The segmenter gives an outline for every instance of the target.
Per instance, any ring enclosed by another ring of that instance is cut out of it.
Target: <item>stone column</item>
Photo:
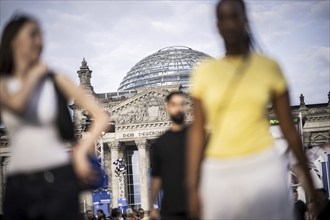
[[[93,208],[93,200],[92,191],[90,190],[86,191],[84,191],[80,193],[80,210],[81,212],[85,212],[85,211],[90,209],[91,211]]]
[[[115,142],[109,142],[108,145],[110,147],[111,155],[111,195],[111,205],[113,208],[118,207],[119,190],[119,186],[118,177],[115,176],[115,168],[113,162],[117,160],[118,159],[119,143],[118,141],[113,141]]]
[[[139,155],[139,173],[140,183],[141,203],[141,207],[146,211],[150,210],[149,209],[149,204],[148,185],[148,181],[147,164],[147,160],[146,149],[147,141],[145,140],[137,140],[136,143],[138,149]]]
[[[112,170],[111,167],[112,169],[111,158],[111,154],[109,148],[107,148],[104,153],[104,168],[105,172],[108,176],[108,188],[111,187],[111,174]]]
[[[147,142],[146,149],[146,158],[147,166],[146,164],[147,170],[147,184],[148,194],[148,198],[149,200],[147,201],[151,201],[151,178],[150,180],[151,173],[150,175],[151,169],[150,161],[151,159],[150,155],[151,149],[151,143],[149,142]]]
[[[0,206],[1,204],[0,213],[2,213],[3,212],[2,207],[3,197],[6,186],[7,166],[8,168],[9,158],[10,157],[0,157],[0,169],[1,167],[0,175],[1,179],[0,180],[1,187],[0,196],[1,201]]]
[[[148,171],[150,167],[150,158],[151,160],[150,155],[151,144],[152,143],[148,142],[146,144],[146,166]]]

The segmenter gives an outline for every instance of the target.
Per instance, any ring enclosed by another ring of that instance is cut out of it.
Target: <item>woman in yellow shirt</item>
[[[191,79],[192,89],[194,119],[190,131],[188,143],[189,150],[187,172],[187,177],[189,201],[189,210],[191,217],[206,219],[292,219],[292,206],[289,196],[288,176],[285,171],[284,162],[272,146],[273,139],[269,132],[269,123],[267,117],[266,106],[270,101],[274,106],[281,124],[281,128],[291,148],[297,159],[304,187],[310,199],[312,212],[314,210],[315,192],[308,170],[300,139],[293,123],[288,95],[287,85],[279,66],[275,61],[252,51],[251,35],[249,29],[244,0],[221,0],[216,7],[218,29],[224,40],[227,55],[221,59],[204,61],[194,72]],[[210,128],[211,133],[205,146],[206,135],[205,128]]]

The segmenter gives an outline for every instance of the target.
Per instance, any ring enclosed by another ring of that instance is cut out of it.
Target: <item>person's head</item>
[[[292,190],[293,194],[293,198],[295,202],[298,201],[298,191],[295,189]]]
[[[121,216],[121,212],[119,208],[114,208],[111,213],[111,217],[114,218],[119,218]]]
[[[130,209],[129,207],[126,211],[126,219],[130,220],[134,220],[134,215],[135,217],[134,212],[131,208]]]
[[[42,50],[43,45],[41,32],[37,20],[30,16],[26,15],[17,15],[13,16],[5,26],[1,37],[0,48],[0,74],[11,75],[14,71],[17,60],[19,59],[26,63],[26,65],[31,65],[39,60]]]
[[[86,213],[86,214],[89,220],[90,219],[93,217],[93,212],[91,210],[87,210]]]
[[[140,219],[138,210],[134,209],[133,208],[134,216],[135,219],[133,220],[139,220]]]
[[[233,45],[244,44],[248,48],[252,47],[252,42],[249,24],[245,5],[244,0],[222,0],[217,3],[216,10],[217,24],[218,30],[224,40],[226,45]]]
[[[128,215],[130,215],[134,214],[134,212],[132,208],[128,208],[126,211],[127,216]]]
[[[102,209],[98,209],[97,211],[97,215],[100,219],[100,217],[105,217],[105,215]]]
[[[316,190],[319,198],[321,198],[321,200],[327,200],[327,193],[325,189],[323,188],[318,189]]]
[[[145,213],[143,208],[139,208],[138,210],[139,216],[141,219],[145,217],[144,216]]]
[[[178,124],[182,124],[184,123],[185,115],[185,93],[184,93],[181,91],[175,91],[168,94],[165,101],[166,103],[166,110],[172,122]]]

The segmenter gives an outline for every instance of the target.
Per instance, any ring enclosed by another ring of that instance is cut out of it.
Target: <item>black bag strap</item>
[[[59,87],[55,78],[56,74],[52,71],[49,71],[48,77],[52,80],[55,89],[57,100],[57,110],[56,125],[58,129],[59,133],[61,137],[64,141],[75,142],[74,127],[70,112],[69,113],[68,104],[68,98],[67,98]]]
[[[221,111],[222,109],[223,113],[222,117],[232,101],[234,96],[237,91],[239,87],[240,83],[244,77],[246,71],[250,62],[250,54],[248,54],[244,56],[242,61],[239,66],[235,69],[234,73],[227,85],[224,94],[220,103],[216,111],[217,113]]]

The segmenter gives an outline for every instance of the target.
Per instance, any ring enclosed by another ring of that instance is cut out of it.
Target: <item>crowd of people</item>
[[[186,105],[186,94],[181,91],[171,92],[166,98],[165,108],[172,122],[170,128],[153,143],[152,148],[151,199],[150,220],[165,219],[173,220],[190,219],[294,219],[294,210],[298,219],[329,219],[329,203],[327,191],[315,189],[309,172],[300,137],[293,122],[286,80],[277,62],[265,55],[255,51],[253,35],[250,26],[244,0],[220,0],[215,9],[218,30],[223,39],[225,51],[225,57],[203,61],[191,74],[191,95],[194,120],[189,126],[185,123]],[[98,178],[89,158],[93,156],[95,140],[108,128],[109,115],[105,113],[100,103],[62,74],[54,72],[46,65],[41,62],[41,54],[43,46],[42,35],[38,21],[30,16],[20,15],[14,17],[5,25],[2,35],[0,47],[0,118],[6,126],[11,143],[11,155],[8,167],[4,203],[4,220],[77,220],[82,218],[79,212],[79,192],[96,184]],[[293,203],[289,192],[287,164],[274,148],[274,140],[269,132],[269,122],[267,117],[266,108],[270,103],[273,107],[279,120],[281,129],[295,158],[295,170],[307,197],[307,205],[297,200]],[[85,137],[78,140],[74,136],[72,123],[67,108],[69,99],[74,99],[82,109],[86,109],[94,118],[92,125],[88,127]],[[112,220],[142,220],[148,218],[143,209],[129,209],[123,214],[119,208],[113,208],[110,216],[106,216],[102,210],[98,210],[95,217],[90,209],[84,216],[85,219]],[[160,212],[154,206],[160,190],[164,191]],[[68,141],[74,143],[72,154],[68,154],[66,148]]]
[[[145,213],[144,209],[140,208],[137,210],[134,208],[128,208],[123,214],[121,210],[122,209],[116,208],[110,210],[110,215],[108,216],[107,217],[102,209],[98,209],[96,213],[96,215],[94,215],[92,210],[87,210],[83,218],[85,220],[146,220],[148,219]]]

